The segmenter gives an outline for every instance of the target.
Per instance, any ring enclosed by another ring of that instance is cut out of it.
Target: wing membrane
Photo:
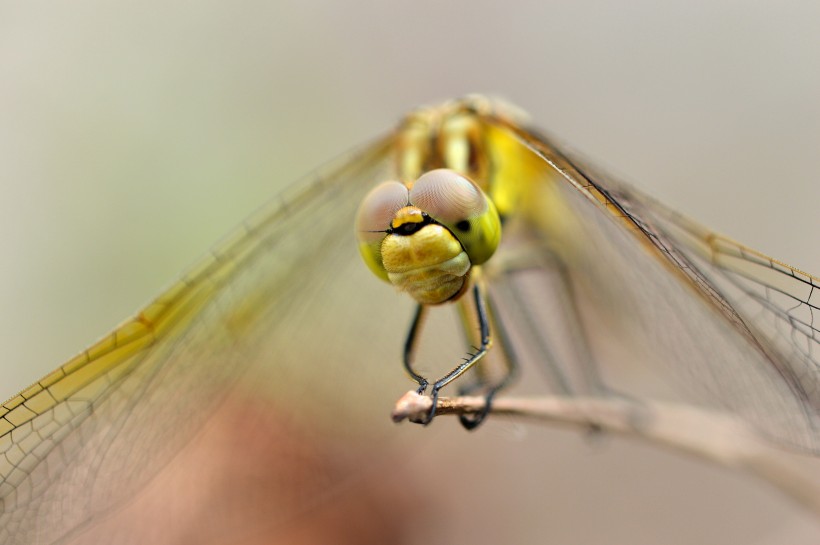
[[[609,323],[628,322],[645,340],[640,351],[652,362],[646,372],[664,375],[666,382],[687,400],[739,414],[772,440],[802,450],[820,452],[818,326],[814,318],[818,303],[818,279],[706,229],[605,173],[580,157],[566,153],[543,136],[522,132],[518,136],[545,161],[555,189],[550,198],[557,198],[580,224],[572,235],[573,252],[566,259],[588,309],[583,317],[588,329],[605,337]],[[606,368],[611,346],[598,349],[596,360]],[[614,316],[609,309],[619,309]]]
[[[8,402],[0,410],[0,543],[52,543],[78,529],[94,517],[129,498],[177,452],[216,410],[247,367],[257,365],[288,385],[275,395],[281,404],[305,395],[311,373],[299,367],[299,361],[331,360],[330,346],[272,354],[272,347],[307,345],[305,322],[333,298],[326,295],[335,273],[351,275],[332,288],[348,292],[360,276],[339,263],[350,263],[356,251],[348,235],[354,212],[363,194],[390,170],[391,134],[351,157],[346,157],[319,172],[317,177],[259,211],[156,300],[100,341]],[[372,352],[358,350],[356,363],[347,362],[351,373],[379,356],[375,342]],[[344,376],[323,368],[336,386],[346,386]]]

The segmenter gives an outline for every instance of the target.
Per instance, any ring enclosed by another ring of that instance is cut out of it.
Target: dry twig
[[[690,406],[651,402],[638,406],[615,399],[567,398],[546,396],[534,398],[505,397],[494,400],[492,414],[514,416],[545,423],[576,427],[587,430],[592,426],[610,433],[639,438],[681,452],[685,452],[724,466],[752,474],[768,482],[820,517],[820,483],[795,467],[795,455],[774,447],[741,421],[724,414],[697,409]],[[430,411],[432,400],[411,390],[398,400],[391,417],[397,422],[404,420],[419,421]],[[457,397],[453,398],[439,398],[436,411],[437,416],[451,414],[474,414],[484,407],[484,399],[480,397]]]

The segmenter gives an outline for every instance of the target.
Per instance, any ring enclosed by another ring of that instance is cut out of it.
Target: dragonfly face
[[[478,100],[449,103],[439,108],[421,109],[409,115],[397,129],[396,164],[398,182],[386,182],[373,189],[364,200],[357,213],[356,234],[363,260],[377,276],[392,283],[422,304],[437,304],[458,299],[466,290],[470,268],[484,263],[493,255],[500,241],[500,219],[494,204],[483,191],[494,185],[489,173],[493,170],[486,148],[489,143],[483,131],[479,109],[488,106]]]
[[[356,216],[356,233],[362,258],[374,274],[406,292],[421,305],[434,305],[458,301],[471,287],[470,273],[493,257],[501,238],[501,220],[494,204],[481,187],[490,190],[500,184],[493,177],[499,170],[492,163],[487,148],[491,143],[484,131],[479,110],[482,104],[465,101],[446,105],[439,110],[421,110],[409,116],[398,130],[397,163],[400,167],[397,177],[405,182],[391,181],[380,184],[365,197]],[[474,292],[477,316],[481,333],[480,346],[449,374],[434,383],[432,393],[435,400],[439,389],[459,376],[483,357],[491,342],[487,312],[483,299],[484,286],[476,284]],[[414,371],[411,365],[412,353],[423,311],[420,305],[413,323],[405,352],[405,366],[412,377],[420,383],[419,393],[426,389],[428,380]],[[500,383],[488,389],[487,408],[493,394],[500,388]],[[480,420],[462,421],[473,429]],[[426,423],[432,418],[435,406]]]
[[[357,215],[356,224],[360,251],[365,261],[377,276],[386,279],[422,304],[438,304],[457,299],[466,291],[470,269],[487,261],[495,251],[500,240],[501,230],[500,220],[493,204],[474,182],[452,170],[438,169],[424,174],[408,187],[396,182],[387,182],[376,187],[365,199]]]

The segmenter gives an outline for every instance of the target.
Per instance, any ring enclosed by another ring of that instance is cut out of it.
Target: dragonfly
[[[257,211],[150,304],[81,353],[0,406],[0,543],[61,543],[77,539],[143,489],[243,393],[259,392],[274,409],[267,423],[290,440],[277,442],[285,460],[309,453],[333,452],[333,469],[317,461],[293,478],[294,467],[282,462],[277,520],[290,520],[317,503],[304,498],[348,485],[349,469],[383,458],[400,431],[372,415],[394,397],[393,385],[403,383],[401,361],[421,392],[432,386],[431,396],[456,381],[464,392],[481,392],[487,400],[485,413],[461,421],[472,430],[490,414],[493,398],[521,366],[521,389],[537,380],[561,395],[623,396],[635,400],[665,396],[736,416],[778,447],[816,455],[820,453],[817,308],[819,279],[707,229],[612,176],[535,128],[521,110],[500,100],[471,96],[412,111],[394,129],[322,168]],[[447,372],[431,384],[417,361],[419,343],[428,343]],[[426,316],[456,306],[462,329],[420,327]],[[431,227],[445,251],[427,263],[415,241]],[[476,346],[456,367],[441,347],[462,347],[465,342]],[[335,486],[320,486],[305,476],[319,473]]]

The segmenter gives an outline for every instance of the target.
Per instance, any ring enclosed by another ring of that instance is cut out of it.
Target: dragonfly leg
[[[562,291],[566,298],[563,305],[563,314],[566,320],[571,321],[572,329],[576,335],[575,343],[580,357],[579,362],[582,370],[585,375],[587,384],[592,394],[597,396],[617,398],[640,407],[646,406],[643,401],[628,393],[621,391],[606,383],[598,362],[592,351],[586,324],[582,319],[575,286],[567,269],[560,261],[557,270],[564,287]]]
[[[479,322],[482,338],[490,326],[493,333],[494,340],[498,340],[501,348],[501,354],[505,367],[504,376],[500,379],[491,380],[486,372],[477,374],[477,378],[459,388],[459,395],[467,395],[472,394],[480,390],[484,390],[485,404],[482,412],[472,415],[460,415],[459,419],[462,426],[469,431],[478,427],[484,420],[491,410],[493,400],[498,391],[504,388],[515,378],[518,368],[517,358],[510,337],[494,310],[494,305],[491,297],[483,291],[483,283],[478,289],[477,295],[486,298],[486,305],[478,298],[475,302],[476,313]],[[469,342],[470,329],[468,325],[469,321],[466,312],[462,312],[462,319]],[[479,371],[483,370],[479,367]]]
[[[587,323],[583,320],[576,288],[570,273],[562,259],[548,247],[538,245],[538,251],[518,252],[493,263],[493,269],[488,274],[493,276],[494,285],[501,293],[508,320],[529,345],[530,351],[548,383],[560,395],[572,397],[580,395],[619,398],[635,407],[635,422],[643,419],[645,404],[640,400],[607,384],[591,346]],[[560,316],[560,324],[545,325],[538,311],[539,305],[551,307],[550,314]],[[500,327],[503,323],[497,318],[494,323],[496,337],[503,342],[506,335]],[[492,314],[498,316],[499,312],[491,308]],[[591,433],[596,433],[595,427],[590,425]]]
[[[545,372],[545,377],[559,395],[572,397],[581,395],[619,399],[635,407],[634,420],[637,426],[645,419],[645,402],[628,393],[621,391],[606,382],[591,344],[587,323],[583,320],[576,286],[563,260],[546,248],[542,248],[535,261],[520,260],[501,270],[497,284],[504,288],[504,299],[508,309],[513,307],[518,317],[512,320],[519,333],[523,333],[535,349],[533,353],[538,354],[538,368]],[[563,327],[556,332],[544,327],[535,311],[537,304],[548,303],[554,306],[553,312],[558,314]],[[534,303],[533,290],[546,296]],[[592,423],[589,431],[594,435],[600,432]],[[553,348],[562,343],[565,349],[558,353]]]
[[[429,382],[426,378],[417,373],[412,367],[412,363],[414,359],[416,344],[418,333],[427,311],[427,307],[423,305],[419,304],[417,308],[405,343],[403,357],[403,363],[408,374],[420,385],[416,393],[421,394],[427,389]]]
[[[477,281],[473,288],[473,299],[480,332],[480,346],[466,357],[463,362],[446,375],[433,383],[430,393],[433,403],[430,411],[419,424],[427,425],[433,420],[440,390],[470,369],[486,355],[492,343],[490,316],[485,299],[483,287]],[[497,326],[508,370],[503,379],[489,387],[481,378],[471,384],[461,388],[459,393],[467,393],[486,388],[484,409],[479,413],[474,415],[460,415],[460,422],[468,430],[475,429],[484,420],[491,409],[493,398],[500,389],[507,385],[513,376],[516,365],[511,343],[503,328]],[[412,378],[419,384],[418,393],[423,393],[430,384],[428,380],[414,370],[412,364],[419,331],[427,310],[426,306],[418,305],[404,348],[404,366]]]
[[[423,424],[428,424],[435,414],[437,397],[440,389],[452,382],[472,367],[486,355],[492,343],[488,316],[481,287],[476,283],[473,287],[473,295],[480,328],[481,344],[474,352],[469,354],[467,358],[449,373],[435,382],[432,387],[431,394],[434,402],[429,415]],[[469,429],[474,429],[484,418],[491,408],[492,395],[488,395],[484,410],[480,414],[468,419],[466,425],[462,419],[462,424]]]
[[[530,352],[537,354],[539,367],[550,386],[559,395],[568,396],[587,395],[598,396],[607,395],[612,391],[604,382],[591,347],[585,324],[582,319],[573,281],[564,261],[550,248],[537,241],[524,247],[530,251],[520,250],[495,263],[493,272],[496,283],[503,292],[503,301],[516,330],[532,348]],[[544,316],[539,315],[539,308],[550,308],[547,318],[554,321],[548,326],[544,324]]]

